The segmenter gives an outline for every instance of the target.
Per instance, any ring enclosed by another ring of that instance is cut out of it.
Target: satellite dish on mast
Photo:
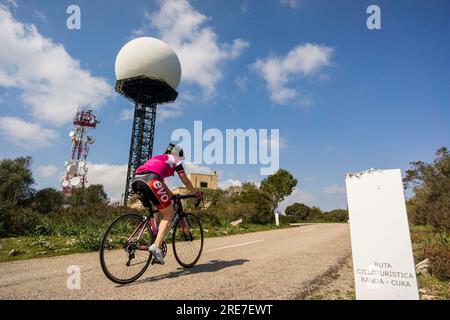
[[[78,176],[74,177],[70,179],[70,183],[72,186],[76,186],[80,185],[81,181],[80,177],[76,177]]]
[[[68,187],[69,185],[69,181],[65,180],[61,183],[62,187]]]
[[[176,90],[180,82],[181,76],[181,64],[175,52],[163,41],[150,37],[141,37],[130,41],[121,48],[116,58],[115,67],[116,79],[121,80],[144,75],[151,78],[164,80],[171,87]]]
[[[71,165],[67,166],[67,171],[69,174],[73,174],[73,175],[77,173],[77,166],[74,164],[69,164]]]

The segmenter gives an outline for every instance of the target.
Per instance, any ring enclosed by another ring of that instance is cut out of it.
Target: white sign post
[[[419,300],[418,290],[409,229],[400,169],[390,170],[370,170],[356,174],[347,174],[346,179],[347,196],[349,213],[356,298],[364,300],[374,300],[378,299],[391,300],[397,299],[404,300]]]

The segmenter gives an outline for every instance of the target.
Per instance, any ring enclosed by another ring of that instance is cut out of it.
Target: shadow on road
[[[242,265],[250,260],[244,259],[238,259],[229,261],[217,260],[212,260],[206,263],[201,264],[197,265],[190,269],[178,268],[177,271],[170,272],[166,274],[155,276],[145,278],[126,285],[120,285],[117,287],[129,286],[134,284],[138,284],[153,281],[157,281],[170,278],[176,278],[182,276],[200,273],[210,272],[214,272],[230,267]]]

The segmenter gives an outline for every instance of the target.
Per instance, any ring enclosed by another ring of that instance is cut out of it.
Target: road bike
[[[153,264],[152,254],[148,250],[149,246],[155,241],[158,231],[154,215],[158,211],[149,205],[147,214],[143,216],[136,214],[126,214],[115,219],[107,229],[101,240],[99,253],[101,267],[107,278],[118,284],[127,284],[133,282],[143,275],[151,263]],[[169,233],[161,247],[164,258],[167,253],[167,245],[171,239],[174,256],[177,262],[184,268],[192,268],[200,258],[203,248],[204,236],[200,220],[196,215],[186,212],[183,208],[181,200],[196,197],[193,195],[173,195],[175,213]],[[200,204],[200,199],[196,205]]]

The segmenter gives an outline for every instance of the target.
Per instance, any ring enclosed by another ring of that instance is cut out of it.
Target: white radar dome
[[[176,90],[180,82],[181,76],[181,66],[178,58],[175,52],[163,41],[150,37],[141,37],[132,40],[123,46],[116,57],[115,68],[116,80],[122,80],[128,78],[144,75],[149,77],[163,80],[175,90]]]

